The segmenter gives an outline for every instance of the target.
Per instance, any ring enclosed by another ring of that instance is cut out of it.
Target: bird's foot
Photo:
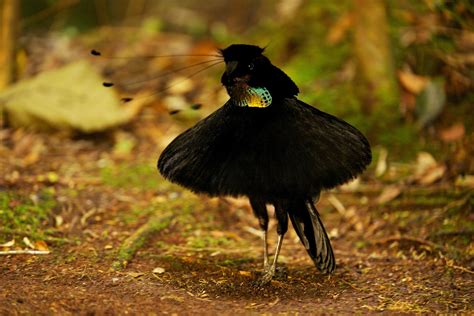
[[[268,284],[273,278],[282,279],[286,279],[288,276],[288,272],[289,272],[287,267],[279,265],[280,266],[276,267],[270,264],[269,264],[264,267],[263,274],[260,278],[259,281],[259,285],[262,286]]]
[[[259,285],[262,286],[266,285],[271,282],[275,273],[275,269],[269,268],[271,269],[269,269],[265,271],[263,276],[261,277],[259,281]]]

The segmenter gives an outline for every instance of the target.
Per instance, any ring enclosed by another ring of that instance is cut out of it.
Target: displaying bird
[[[223,106],[178,136],[164,149],[158,161],[158,169],[164,177],[197,193],[203,193],[213,196],[247,196],[263,233],[264,247],[264,267],[263,284],[273,279],[284,235],[288,230],[288,216],[297,234],[317,268],[324,273],[332,273],[336,265],[332,246],[315,205],[315,201],[323,189],[329,189],[346,182],[360,174],[371,161],[371,150],[367,139],[354,127],[342,120],[319,110],[297,99],[298,87],[284,72],[272,64],[263,53],[264,49],[254,45],[234,44],[220,51],[226,66],[221,81],[231,98]],[[275,211],[278,238],[273,260],[269,260],[267,241],[268,218],[267,204],[273,204]]]

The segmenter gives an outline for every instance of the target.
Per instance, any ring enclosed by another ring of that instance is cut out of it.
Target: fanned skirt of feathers
[[[268,201],[298,197],[307,198],[317,196],[322,189],[328,189],[346,182],[361,173],[371,161],[371,153],[368,141],[358,130],[349,124],[333,116],[323,112],[294,98],[288,98],[265,109],[236,107],[230,100],[221,108],[180,135],[168,145],[159,158],[158,167],[163,176],[198,193],[206,193],[210,195],[252,196],[265,197]]]

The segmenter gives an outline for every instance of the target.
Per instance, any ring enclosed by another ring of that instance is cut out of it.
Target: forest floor
[[[156,172],[155,163],[162,146],[156,139],[170,139],[178,131],[159,124],[148,115],[142,115],[141,119],[119,130],[99,135],[72,137],[68,135],[26,132],[18,129],[1,130],[0,229],[0,285],[0,315],[29,314],[163,314],[330,313],[405,312],[414,313],[451,312],[474,313],[474,248],[472,240],[474,216],[472,184],[455,182],[439,176],[439,162],[429,173],[419,174],[420,161],[406,164],[390,162],[383,177],[375,177],[373,166],[358,182],[323,194],[318,207],[331,238],[337,261],[337,270],[331,276],[319,274],[291,228],[285,239],[280,259],[282,270],[270,284],[261,287],[258,282],[262,264],[262,252],[257,223],[245,199],[212,198],[197,196],[165,181]],[[117,257],[124,241],[151,218],[159,218],[160,214],[171,214],[160,231],[139,241],[135,255],[128,260],[125,267],[117,270]],[[270,243],[275,245],[275,228],[273,220],[270,227]],[[13,254],[14,250],[30,252],[35,249],[46,254]]]

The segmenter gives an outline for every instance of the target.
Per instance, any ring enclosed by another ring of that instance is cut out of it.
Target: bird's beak
[[[229,76],[234,72],[237,67],[238,63],[237,61],[230,61],[226,63],[226,74]]]

